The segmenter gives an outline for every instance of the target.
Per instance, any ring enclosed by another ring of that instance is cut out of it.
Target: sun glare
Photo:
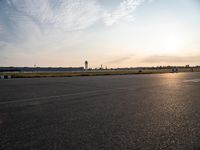
[[[178,35],[170,35],[162,39],[161,46],[163,52],[166,53],[172,54],[181,52],[181,51],[183,48],[183,43],[184,45],[182,37]]]
[[[157,38],[157,53],[166,54],[178,54],[183,52],[186,44],[185,39],[184,40],[185,35],[178,29],[175,30],[173,27],[173,31],[171,27],[171,29],[169,29],[163,32],[161,32]]]
[[[158,23],[156,25],[153,29],[149,40],[151,41],[150,45],[151,49],[155,49],[150,51],[152,52],[159,55],[176,55],[184,52],[187,48],[188,43],[187,34],[186,27],[179,23],[171,20],[170,24],[169,22],[161,21]]]

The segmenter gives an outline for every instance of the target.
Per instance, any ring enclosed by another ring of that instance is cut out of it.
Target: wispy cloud
[[[115,64],[114,65],[126,62],[127,61],[132,60],[135,55],[129,55],[127,56],[115,58],[112,60],[107,63],[109,64],[113,64],[111,65]]]
[[[85,40],[86,36],[83,38],[79,31],[83,29],[87,28],[94,24],[100,18],[102,9],[97,0],[55,0],[57,1],[51,0],[4,0],[0,2],[0,41],[10,41],[10,43],[17,43],[16,49],[22,49],[22,47],[25,49],[38,49],[38,47],[42,47],[42,49],[48,49],[49,47],[53,48],[52,45],[57,45],[58,48],[62,44],[66,45],[67,42],[69,46],[73,43],[71,39],[75,39],[72,37],[76,37],[77,44],[79,43],[79,39],[77,39],[77,35],[81,35],[80,39]]]
[[[59,5],[55,11],[55,17],[53,20],[56,26],[61,27],[62,25],[65,29],[70,30],[77,30],[86,28],[94,24],[99,18],[101,9],[97,1],[95,0],[88,0],[84,1],[80,0],[68,0],[70,1],[65,1],[60,4]],[[58,6],[58,3],[57,4]]]
[[[175,56],[171,55],[173,56],[157,55],[152,55],[154,56],[150,56],[144,59],[143,58],[143,62],[148,63],[153,63],[157,64],[164,63],[168,64],[172,63],[176,64],[181,63],[200,63],[200,59],[199,61],[200,56]]]
[[[53,27],[63,29],[66,31],[70,31],[84,29],[93,25],[96,21],[101,20],[108,26],[112,25],[122,18],[125,17],[129,18],[134,11],[144,0],[123,0],[115,10],[109,13],[97,0],[55,0],[57,1],[51,0],[36,0],[38,1],[32,0],[4,0],[0,1],[2,10],[4,8],[4,18],[0,19],[7,22],[7,24],[15,22],[20,23],[23,27],[23,24],[28,24],[31,20],[36,25],[43,30],[49,27]],[[0,32],[2,32],[2,27],[0,23]]]
[[[144,0],[123,0],[125,1],[121,2],[117,9],[110,13],[111,12],[105,12],[104,19],[105,24],[108,26],[112,25],[118,21],[122,18],[126,17],[131,18],[131,15],[135,10]]]
[[[134,11],[144,0],[123,0],[119,5],[113,12],[109,12],[96,0],[36,0],[2,0],[0,3],[0,34],[1,36],[0,41],[11,41],[15,43],[20,41],[22,42],[26,41],[26,43],[31,42],[29,43],[33,45],[37,43],[42,41],[43,45],[48,43],[54,43],[61,40],[66,41],[66,35],[71,34],[70,32],[74,32],[82,30],[91,26],[95,24],[99,20],[103,21],[106,26],[110,26],[117,22],[122,18],[126,18],[131,19],[131,15]],[[83,37],[79,37],[83,39]]]
[[[82,29],[90,26],[91,25],[98,19],[99,15],[100,8],[96,0],[66,0],[68,1],[60,0],[55,1],[51,0],[36,0],[38,1],[30,0],[9,0],[11,1],[7,1],[7,7],[11,8],[12,12],[14,9],[17,14],[13,14],[11,15],[17,19],[18,19],[25,16],[32,20],[34,22],[41,27],[46,27],[47,24],[50,27],[55,27],[64,29],[69,31],[73,30]]]
[[[61,51],[65,51],[65,53],[72,53],[73,50],[77,48],[81,49],[83,47],[77,47],[81,44],[86,46],[85,41],[93,40],[93,34],[97,34],[91,31],[85,30],[91,27],[96,23],[99,22],[103,24],[102,28],[106,28],[107,26],[111,26],[125,18],[128,20],[132,20],[132,16],[136,8],[141,5],[144,0],[122,0],[120,3],[116,2],[117,7],[112,11],[108,11],[108,9],[99,2],[101,0],[0,0],[0,55],[9,56],[12,54],[17,60],[22,58],[21,56],[28,58],[26,54],[31,54],[36,53],[40,56],[41,53],[45,53],[45,55],[49,53],[53,54]],[[113,61],[109,63],[117,63],[131,60],[130,56],[113,60]]]

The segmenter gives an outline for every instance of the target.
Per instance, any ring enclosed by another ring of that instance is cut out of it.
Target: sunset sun
[[[184,45],[183,38],[181,36],[175,35],[170,35],[168,36],[163,38],[161,42],[161,51],[164,53],[169,54],[173,54],[181,52],[184,47]]]
[[[183,30],[182,28],[181,30],[181,25],[177,24],[179,25],[167,25],[169,26],[164,25],[160,25],[160,28],[162,28],[158,30],[159,32],[158,34],[154,35],[154,39],[156,39],[154,44],[156,45],[156,53],[161,54],[168,54],[170,55],[179,54],[183,52],[186,46],[188,40],[186,40],[186,36],[187,37]],[[162,30],[165,29],[164,31]]]

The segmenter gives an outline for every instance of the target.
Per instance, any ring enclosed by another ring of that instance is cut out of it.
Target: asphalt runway
[[[139,75],[104,76],[90,77],[54,78],[16,79],[0,80],[0,150],[82,150],[89,149],[93,150],[106,149],[116,150],[121,149],[183,149],[187,150],[194,149],[200,149],[200,73],[179,73],[175,74]]]

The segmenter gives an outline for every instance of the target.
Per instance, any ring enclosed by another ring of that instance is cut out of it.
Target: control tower
[[[85,70],[88,70],[88,61],[86,59],[85,64]]]

